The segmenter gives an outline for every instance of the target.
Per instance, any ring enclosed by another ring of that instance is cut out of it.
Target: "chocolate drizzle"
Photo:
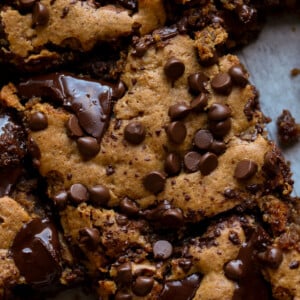
[[[57,232],[52,224],[46,219],[41,219],[37,218],[24,225],[17,234],[13,242],[11,249],[12,256],[20,272],[25,278],[27,283],[35,285],[48,285],[58,278],[61,272],[61,269],[59,263],[59,242]]]
[[[260,271],[259,264],[258,264],[256,255],[259,248],[265,245],[265,239],[266,235],[262,228],[259,228],[253,232],[248,242],[243,244],[236,259],[227,263],[224,269],[225,275],[231,279],[234,279],[237,283],[232,300],[254,300],[258,299],[263,300],[267,300],[271,299],[270,290]],[[232,276],[234,272],[236,276]],[[232,267],[228,266],[230,263]]]
[[[88,134],[100,141],[104,133],[108,126],[112,107],[113,93],[113,88],[110,84],[99,81],[77,77],[66,73],[54,73],[46,75],[37,76],[19,84],[17,88],[21,97],[30,98],[35,96],[38,97],[44,97],[59,102],[66,108],[74,112],[78,119],[80,125],[85,131]]]
[[[193,299],[194,296],[202,278],[203,277],[198,274],[193,274],[182,280],[179,280],[166,282],[160,295],[159,299],[164,300],[174,299],[179,300],[188,300]]]

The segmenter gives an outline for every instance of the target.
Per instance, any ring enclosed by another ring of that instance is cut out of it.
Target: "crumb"
[[[283,110],[282,114],[278,117],[277,121],[277,125],[278,137],[281,144],[285,145],[289,145],[294,143],[298,141],[300,136],[300,124],[297,124],[294,118],[290,112],[289,110]]]

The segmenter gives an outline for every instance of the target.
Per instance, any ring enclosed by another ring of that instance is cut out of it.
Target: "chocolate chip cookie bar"
[[[168,30],[164,29],[135,41],[128,55],[121,81],[113,84],[68,73],[59,72],[33,77],[3,88],[4,102],[13,104],[24,113],[24,121],[30,139],[39,150],[31,153],[39,173],[47,180],[48,194],[59,212],[65,237],[73,247],[78,247],[83,254],[82,262],[95,282],[101,298],[129,299],[139,297],[146,299],[167,299],[175,293],[182,299],[219,299],[220,295],[226,295],[227,299],[238,299],[249,292],[245,287],[251,278],[256,278],[261,283],[253,283],[256,288],[263,284],[262,299],[269,299],[270,291],[266,279],[271,282],[274,294],[298,294],[286,283],[279,283],[276,278],[283,268],[293,273],[287,266],[297,258],[296,243],[291,242],[289,237],[298,231],[291,225],[292,205],[292,183],[290,171],[279,150],[266,136],[264,126],[265,118],[259,109],[257,92],[249,80],[249,75],[236,56],[229,54],[217,57],[217,62],[203,65],[199,57],[210,54],[227,40],[227,32],[218,24],[212,24],[195,34],[194,39],[175,31],[167,38],[158,38]],[[217,283],[224,283],[212,294],[208,290]],[[288,246],[283,247],[279,242],[286,237]],[[247,253],[253,253],[253,260],[246,261]],[[207,225],[208,219],[214,217],[214,225]],[[269,228],[269,232],[262,228],[263,224]],[[202,262],[209,262],[207,266],[202,266]],[[213,255],[219,255],[219,261]],[[249,267],[258,264],[254,269]]]

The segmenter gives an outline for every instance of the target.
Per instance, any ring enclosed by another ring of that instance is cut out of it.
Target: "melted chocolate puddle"
[[[224,270],[227,277],[237,282],[236,288],[232,300],[269,300],[273,298],[271,298],[270,289],[267,283],[264,279],[261,273],[256,254],[257,254],[257,249],[263,245],[266,239],[266,234],[262,228],[259,228],[253,232],[248,242],[243,244],[236,259],[228,263]]]
[[[182,280],[179,280],[166,282],[162,291],[159,299],[164,300],[176,299],[177,300],[189,300],[193,298],[196,292],[202,278],[202,276],[198,274],[193,274]]]
[[[37,97],[44,97],[55,101],[74,112],[78,119],[81,127],[85,130],[85,132],[100,141],[104,133],[108,126],[112,107],[112,101],[116,92],[110,84],[89,79],[85,79],[68,74],[60,73],[54,73],[46,75],[38,76],[21,83],[17,86],[18,91],[21,96],[26,98]]]
[[[48,219],[41,219],[37,218],[24,225],[17,234],[13,242],[11,249],[11,253],[16,265],[20,271],[20,272],[25,278],[27,283],[41,286],[48,285],[57,279],[61,273],[61,269],[59,263],[60,259],[59,248],[60,250],[58,236],[54,226],[50,223]]]

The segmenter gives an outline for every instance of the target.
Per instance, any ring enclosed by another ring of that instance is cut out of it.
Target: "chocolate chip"
[[[97,247],[99,243],[100,239],[100,235],[99,231],[95,228],[91,228],[87,227],[82,229],[79,231],[79,243],[83,244],[84,245],[90,250],[95,250]]]
[[[165,162],[164,167],[165,170],[168,175],[175,175],[179,173],[181,169],[181,160],[179,155],[175,153],[169,153],[166,158]]]
[[[227,278],[231,279],[232,280],[238,280],[242,277],[244,272],[243,263],[241,260],[230,260],[224,267],[224,272]]]
[[[252,23],[256,20],[257,16],[257,11],[256,9],[245,4],[237,6],[237,12],[240,20],[243,24],[247,24]]]
[[[112,98],[115,100],[119,99],[123,97],[127,89],[127,88],[124,82],[120,80],[117,84],[113,86],[112,93]]]
[[[143,179],[143,184],[145,188],[145,189],[154,194],[157,194],[163,190],[165,186],[166,178],[164,173],[157,171],[153,171],[146,175]]]
[[[230,131],[231,127],[231,119],[229,118],[222,121],[213,121],[209,122],[208,127],[208,129],[212,132],[215,137],[220,138],[225,136]]]
[[[209,79],[204,73],[200,72],[196,73],[189,75],[188,80],[188,84],[191,92],[196,94],[197,95],[202,92],[204,93],[207,92],[206,89],[206,85]]]
[[[169,242],[165,240],[160,240],[156,242],[155,242],[153,246],[153,250],[154,258],[157,259],[163,260],[167,259],[172,255],[173,249],[172,244]]]
[[[160,224],[168,228],[179,228],[183,223],[183,215],[182,211],[178,208],[172,208],[168,209],[164,212],[163,213],[160,220]]]
[[[279,267],[283,259],[283,255],[282,250],[281,250],[278,248],[268,248],[266,251],[258,253],[257,256],[260,262],[264,263],[266,265],[271,268],[276,269]]]
[[[231,116],[231,112],[230,108],[226,105],[218,103],[213,103],[210,107],[208,111],[208,119],[212,121],[222,121],[230,117]]]
[[[151,291],[153,287],[154,283],[154,282],[153,278],[146,276],[138,276],[132,285],[132,290],[135,295],[142,297],[148,295]]]
[[[125,140],[132,144],[138,145],[139,144],[145,139],[146,132],[144,127],[142,123],[137,121],[133,121],[126,125],[126,126],[124,129],[124,136]]]
[[[216,140],[214,140],[209,149],[212,152],[218,155],[219,155],[225,152],[226,148],[226,144],[224,142]]]
[[[27,9],[32,7],[35,3],[36,2],[38,1],[36,0],[19,0],[19,5],[21,9]]]
[[[117,276],[116,278],[119,283],[125,284],[129,284],[131,283],[133,278],[132,273],[132,267],[130,262],[126,262],[117,267]]]
[[[264,170],[270,175],[274,175],[278,173],[280,169],[279,166],[279,158],[277,153],[273,151],[269,151],[265,153],[264,158]]]
[[[21,274],[21,275],[25,277],[26,283],[38,286],[48,286],[56,280],[58,279],[61,273],[60,258],[60,246],[58,234],[53,224],[46,219],[35,218],[28,222],[30,223],[25,224],[20,228],[15,237],[10,250],[13,260]]]
[[[300,265],[299,261],[291,261],[289,265],[289,268],[292,269],[298,269]]]
[[[234,83],[242,87],[244,87],[248,84],[248,80],[246,72],[244,70],[241,65],[235,65],[230,68],[228,72],[232,79]]]
[[[48,8],[43,4],[39,2],[36,2],[33,7],[32,16],[32,21],[34,26],[41,26],[46,25],[49,21],[50,16]]]
[[[67,204],[68,194],[66,191],[61,191],[59,192],[52,197],[54,198],[52,198],[55,205],[57,207],[60,209],[64,209],[65,208]]]
[[[138,214],[139,210],[139,208],[135,201],[132,200],[126,197],[125,198],[121,200],[120,204],[120,208],[121,212],[128,216],[134,216]]]
[[[208,103],[208,99],[207,94],[202,92],[195,98],[191,101],[190,106],[191,110],[195,112],[203,112]]]
[[[170,123],[167,128],[166,131],[167,134],[169,139],[174,143],[177,144],[181,144],[184,140],[185,139],[187,134],[187,130],[185,125],[183,122],[179,121],[175,121],[171,123]]]
[[[208,150],[211,146],[213,142],[213,137],[211,133],[207,130],[202,129],[197,131],[194,137],[194,142],[195,146],[201,150]]]
[[[180,60],[174,57],[170,58],[170,60],[169,58],[164,67],[164,72],[167,77],[173,81],[174,81],[183,75],[184,71],[185,71],[185,67],[184,63]]]
[[[99,153],[100,149],[100,145],[97,140],[96,138],[85,136],[86,137],[82,137],[78,138],[77,143],[78,149],[81,154],[86,158],[91,158],[95,156]]]
[[[114,299],[117,300],[132,300],[132,295],[127,292],[123,291],[118,291],[115,296]]]
[[[218,158],[214,153],[208,152],[201,157],[199,165],[199,168],[202,174],[203,175],[207,175],[217,168],[218,164]]]
[[[184,160],[183,160],[185,168],[187,172],[195,172],[199,170],[199,165],[201,157],[201,156],[198,152],[192,151],[190,151],[184,155]]]
[[[187,272],[191,269],[192,265],[192,261],[191,259],[183,258],[181,260],[180,258],[179,264],[178,264],[181,269],[185,272]]]
[[[246,159],[244,159],[237,163],[234,173],[234,177],[237,179],[243,180],[244,179],[248,179],[250,178],[257,172],[258,166],[254,161]]]
[[[102,185],[97,185],[90,188],[89,189],[89,196],[90,200],[94,205],[99,206],[99,207],[104,206],[109,202],[110,198],[110,192],[108,188]]]
[[[184,103],[178,103],[169,107],[168,114],[170,116],[171,120],[178,120],[184,118],[188,115],[190,111],[190,107]]]
[[[229,199],[233,199],[233,198],[237,197],[237,193],[232,189],[231,188],[227,188],[223,191],[225,192],[223,193],[225,197]]]
[[[211,87],[218,93],[225,95],[229,95],[232,89],[232,81],[230,75],[227,73],[218,73],[211,81]]]
[[[42,112],[35,112],[31,114],[30,115],[28,119],[28,125],[31,130],[36,131],[43,130],[47,128],[48,126],[48,119],[46,115]]]
[[[148,49],[148,45],[144,42],[143,41],[139,41],[135,46],[135,48],[133,52],[133,55],[137,57],[143,57],[145,53],[146,53]]]
[[[75,204],[79,204],[88,200],[89,194],[88,196],[88,192],[87,188],[82,184],[78,183],[72,185],[69,190],[69,195],[71,199]]]
[[[66,126],[68,130],[68,134],[72,137],[78,138],[76,137],[82,137],[84,133],[79,124],[78,118],[74,115],[71,115],[68,121],[67,122]]]

